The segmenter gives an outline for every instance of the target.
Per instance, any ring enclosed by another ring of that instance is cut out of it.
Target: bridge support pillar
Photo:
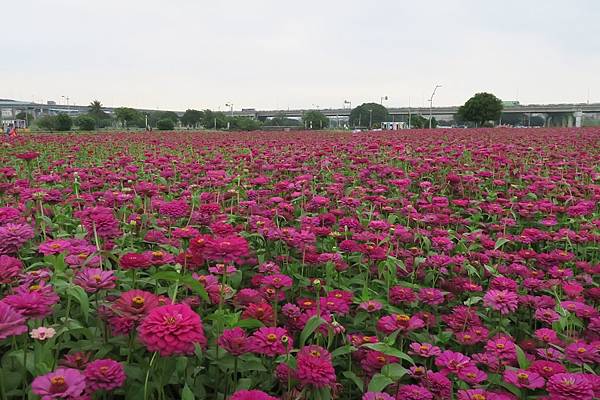
[[[582,127],[583,117],[583,112],[581,111],[577,111],[574,113],[575,121],[575,127]]]

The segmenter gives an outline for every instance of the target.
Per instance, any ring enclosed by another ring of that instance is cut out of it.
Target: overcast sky
[[[317,107],[342,107],[344,99],[355,105],[389,95],[388,106],[425,105],[435,84],[441,84],[433,104],[457,106],[477,91],[490,91],[504,100],[518,100],[524,103],[586,102],[600,101],[600,0],[437,0],[433,1],[375,0],[162,0],[101,0],[16,0],[2,2],[0,46],[0,98],[65,102],[60,96],[70,96],[70,103],[87,104],[94,98],[107,105],[183,110],[187,108],[226,110],[225,103],[233,102],[235,108],[281,109]]]

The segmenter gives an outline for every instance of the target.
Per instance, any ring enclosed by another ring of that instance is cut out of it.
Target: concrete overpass
[[[543,115],[547,124],[552,123],[565,126],[580,126],[584,114],[600,113],[600,103],[581,103],[577,104],[528,104],[504,105],[503,114],[510,114]],[[0,99],[0,112],[3,119],[15,119],[16,114],[21,111],[31,112],[35,118],[39,115],[64,113],[75,116],[88,112],[88,105],[66,105],[46,104]],[[289,118],[301,118],[308,109],[266,110],[244,109],[240,111],[226,112],[227,115],[246,117],[263,120],[278,116],[283,116]],[[388,107],[388,111],[394,120],[399,121],[407,120],[409,114],[428,116],[430,111],[429,107]],[[347,120],[351,113],[351,108],[318,109],[329,118]],[[444,117],[450,118],[456,114],[459,106],[441,106],[432,108],[432,115],[437,118]],[[107,114],[113,114],[116,107],[102,107]],[[160,110],[144,109],[137,109],[143,113],[150,113]],[[183,115],[183,111],[175,111],[179,116]]]

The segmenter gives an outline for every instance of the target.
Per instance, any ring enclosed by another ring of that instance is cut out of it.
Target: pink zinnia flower
[[[562,373],[567,372],[566,368],[561,364],[556,362],[544,360],[535,360],[529,367],[529,371],[535,372],[541,376],[546,379],[558,373]]]
[[[505,290],[489,290],[484,296],[483,300],[483,304],[487,307],[489,307],[497,311],[504,315],[513,312],[517,309],[518,305],[518,295],[513,292]]]
[[[17,224],[10,223],[0,226],[0,255],[9,255],[16,254],[24,244],[35,236],[32,227],[26,224]]]
[[[384,392],[368,392],[364,394],[363,395],[361,400],[394,400],[394,397],[393,397],[388,394]]]
[[[79,370],[70,368],[60,368],[55,371],[35,378],[31,385],[32,392],[40,396],[42,400],[63,399],[77,398],[81,396],[86,386],[84,375]]]
[[[59,240],[49,240],[39,245],[38,251],[44,255],[44,256],[53,255],[59,254],[70,250],[72,246],[70,242],[66,240],[62,240],[58,239]]]
[[[379,319],[377,323],[377,330],[389,335],[390,334],[397,330],[400,330],[400,332],[406,332],[415,330],[424,327],[424,321],[419,318],[415,316],[410,317],[406,315],[402,314],[393,314],[395,315],[385,316]]]
[[[23,270],[23,263],[18,259],[10,256],[4,255],[0,255],[0,284],[10,284],[16,279]]]
[[[111,359],[101,359],[89,363],[86,367],[84,373],[86,380],[87,388],[92,391],[103,390],[109,391],[123,386],[126,379],[126,375],[122,364]]]
[[[520,388],[535,389],[544,387],[545,383],[544,379],[540,375],[536,373],[531,371],[519,370],[506,370],[503,376],[505,381],[516,386]]]
[[[333,367],[330,353],[321,347],[312,345],[313,346],[304,346],[297,355],[297,365],[295,377],[299,380],[302,385],[311,385],[318,388],[332,386],[336,381],[336,376],[334,367]]]
[[[293,342],[286,329],[278,327],[264,327],[257,330],[252,336],[249,343],[251,350],[256,353],[266,355],[271,357],[287,353],[289,349],[293,349]]]
[[[435,365],[441,368],[442,372],[449,372],[458,373],[458,371],[472,365],[470,357],[466,356],[461,353],[448,350],[446,350],[436,357],[435,361]]]
[[[249,252],[248,242],[243,237],[234,235],[218,238],[212,238],[205,243],[203,250],[203,255],[207,260],[228,263],[236,263],[240,262],[242,258],[248,256]]]
[[[428,343],[413,343],[409,346],[410,350],[409,353],[420,356],[426,358],[439,355],[441,352],[440,348],[432,345]]]
[[[43,327],[33,329],[30,333],[30,336],[34,339],[42,341],[52,338],[56,334],[56,330],[54,328],[50,327],[49,328]]]
[[[383,306],[380,302],[373,300],[368,300],[370,301],[363,302],[359,304],[358,309],[363,310],[370,313],[375,312],[381,310]]]
[[[554,375],[548,379],[546,389],[553,399],[562,400],[593,400],[594,394],[592,386],[588,380],[583,374],[571,373],[562,373]]]
[[[121,268],[126,270],[131,269],[144,269],[149,267],[152,265],[152,261],[147,253],[127,253],[122,255],[119,261],[119,265]]]
[[[240,327],[236,327],[231,329],[225,329],[221,335],[218,340],[218,345],[225,349],[229,353],[234,356],[238,356],[244,354],[248,352],[248,338],[244,330]]]
[[[146,346],[149,351],[158,351],[161,356],[169,356],[175,354],[192,354],[194,351],[194,344],[197,343],[202,347],[206,347],[207,341],[200,316],[196,313],[186,304],[172,304],[154,308],[143,320],[138,330],[140,341]]]
[[[114,308],[119,315],[127,317],[134,320],[140,320],[153,309],[159,305],[159,301],[158,297],[151,293],[146,291],[134,289],[123,293],[121,295],[114,303]]]
[[[228,400],[279,400],[275,397],[271,396],[264,392],[259,390],[241,390],[234,393]]]
[[[415,400],[433,400],[433,395],[430,391],[423,387],[419,385],[410,384],[408,385],[400,385],[398,392],[399,394],[398,399]]]
[[[25,318],[16,310],[10,305],[0,301],[0,340],[2,340],[12,336],[17,336],[28,331]]]
[[[423,302],[430,305],[438,305],[444,303],[444,295],[442,291],[438,289],[432,288],[421,288],[418,294],[418,298]]]
[[[115,287],[116,276],[114,275],[114,271],[108,270],[103,270],[100,268],[87,268],[77,273],[74,283],[82,287],[87,293],[95,293],[101,290],[111,289]]]

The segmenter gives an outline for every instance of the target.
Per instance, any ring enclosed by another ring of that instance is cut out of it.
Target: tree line
[[[159,111],[144,113],[129,107],[122,107],[115,109],[113,115],[106,113],[100,101],[94,100],[90,104],[86,113],[73,118],[66,114],[40,116],[34,121],[36,126],[44,130],[68,131],[75,127],[86,131],[112,127],[125,129],[138,128],[165,130],[172,130],[176,127],[195,129],[201,128],[208,129],[256,130],[266,127],[296,127],[314,130],[329,129],[331,125],[331,119],[318,110],[307,110],[300,120],[280,115],[263,121],[241,116],[231,116],[219,111],[187,109],[181,117],[173,111]],[[459,108],[453,122],[470,126],[491,126],[501,121],[508,124],[518,125],[521,121],[525,125],[525,115],[502,115],[503,105],[501,100],[489,93],[477,93]],[[382,127],[382,122],[389,122],[393,120],[386,107],[377,103],[364,103],[352,109],[349,118],[349,127],[371,129]],[[410,128],[417,129],[429,128],[430,124],[428,116],[412,114],[409,122]],[[535,126],[543,125],[543,118],[535,117],[528,117],[527,124]],[[31,114],[18,113],[17,119],[35,120]],[[438,121],[432,117],[431,127],[438,127]]]

